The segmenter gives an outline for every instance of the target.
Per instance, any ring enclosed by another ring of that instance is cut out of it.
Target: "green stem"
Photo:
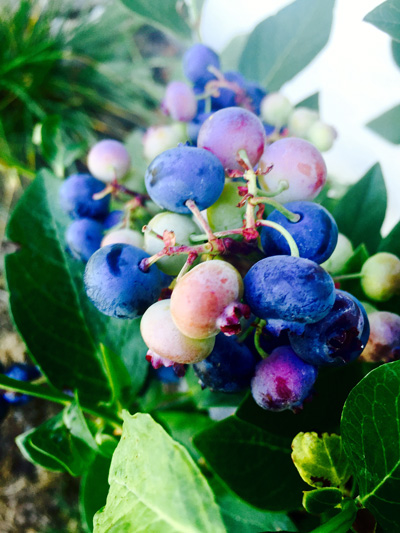
[[[339,281],[353,279],[358,279],[363,277],[363,274],[360,272],[361,273],[345,274],[333,277],[334,281]]]
[[[296,213],[291,212],[278,202],[270,198],[266,197],[256,197],[249,200],[253,205],[258,205],[262,203],[270,205],[282,214],[291,222],[295,223],[300,220],[300,215]]]
[[[265,351],[262,349],[260,342],[260,338],[262,334],[262,330],[265,325],[266,325],[266,321],[264,320],[260,320],[257,325],[256,328],[254,339],[254,344],[257,351],[263,359],[268,357],[270,355]]]
[[[286,240],[290,249],[291,255],[295,257],[300,257],[299,251],[296,243],[291,234],[284,228],[280,224],[267,220],[262,220],[257,222],[257,226],[267,226],[275,229],[281,233]]]
[[[51,387],[46,389],[42,386],[27,382],[23,382],[1,375],[0,378],[0,388],[5,390],[25,394],[57,403],[66,406],[71,404],[75,399]],[[85,412],[94,416],[99,417],[105,420],[115,427],[121,427],[121,420],[116,413],[100,409],[95,409],[81,405],[81,409]]]

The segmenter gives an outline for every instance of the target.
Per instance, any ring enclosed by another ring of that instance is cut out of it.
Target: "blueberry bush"
[[[130,13],[180,40],[184,51],[179,73],[166,85],[151,127],[133,133],[125,143],[108,135],[92,143],[84,162],[66,160],[60,117],[51,128],[41,127],[41,143],[52,152],[20,199],[8,221],[7,238],[16,248],[5,260],[11,314],[32,358],[32,365],[13,365],[0,373],[0,415],[3,419],[12,404],[23,405],[33,396],[60,404],[60,413],[16,438],[23,457],[40,467],[80,477],[80,506],[83,530],[90,532],[246,532],[296,531],[322,533],[400,531],[399,391],[400,387],[400,222],[384,239],[380,233],[387,206],[385,182],[378,163],[340,197],[329,194],[332,185],[322,153],[335,143],[336,131],[320,117],[317,94],[295,105],[278,91],[327,45],[335,1],[297,0],[258,25],[244,40],[219,55],[195,39],[203,2],[123,0]],[[397,1],[389,0],[367,15],[366,20],[392,36],[394,57],[399,57],[400,13]],[[368,125],[392,142],[399,142],[397,107]]]

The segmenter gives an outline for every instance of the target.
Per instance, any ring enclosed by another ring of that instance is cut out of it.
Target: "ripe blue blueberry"
[[[109,210],[110,194],[98,200],[93,200],[93,195],[104,189],[104,184],[89,174],[73,174],[62,183],[59,190],[59,198],[62,209],[68,213],[73,218],[92,218],[101,219],[105,217]]]
[[[154,159],[147,169],[145,176],[145,182],[148,193],[153,201],[161,207],[173,212],[185,214],[191,213],[185,204],[188,199],[195,201],[200,210],[208,208],[218,199],[222,192],[224,185],[224,169],[217,157],[208,151],[200,148],[185,146],[178,146],[162,153]]]
[[[250,350],[244,344],[239,344],[234,337],[227,337],[221,332],[216,338],[213,350],[207,358],[200,362],[193,365],[194,370],[204,386],[209,387],[211,390],[216,391],[232,393],[248,387],[255,370],[256,360]]]
[[[275,349],[270,356],[260,362],[256,369],[255,375],[251,382],[251,389],[253,397],[257,404],[264,409],[277,412],[289,409],[296,411],[301,408],[304,401],[309,395],[316,379],[317,375],[317,371],[316,367],[305,362],[296,355],[290,346],[283,346]]]
[[[344,291],[336,290],[336,297],[334,305],[328,314],[321,320],[312,324],[306,324],[303,334],[299,335],[289,332],[290,344],[297,355],[310,364],[337,366],[353,361],[361,354],[368,340],[369,334],[369,322],[363,306],[355,297]]]
[[[40,372],[37,367],[28,364],[22,363],[15,363],[8,368],[4,373],[4,375],[10,378],[20,381],[31,381],[40,377]],[[23,405],[27,403],[31,398],[31,397],[25,394],[18,393],[9,391],[3,393],[4,400],[10,404],[16,405]]]
[[[254,314],[262,319],[276,318],[290,321],[307,323],[321,320],[333,306],[335,299],[334,283],[329,274],[317,264],[307,259],[290,256],[273,256],[258,261],[249,271],[244,278],[245,294],[245,299]]]
[[[215,110],[238,105],[236,92],[232,89],[221,87],[219,90],[219,96],[211,98],[212,109]],[[243,77],[239,72],[233,71],[229,71],[224,73],[224,78],[229,82],[233,82],[237,84],[240,88],[244,87],[246,82]]]
[[[73,257],[84,262],[87,262],[94,252],[99,249],[103,235],[103,227],[101,223],[88,218],[84,218],[73,221],[67,229],[65,237],[67,243],[68,249]]]
[[[220,67],[220,63],[218,55],[210,48],[202,44],[199,43],[194,45],[186,51],[183,57],[183,70],[186,77],[194,84],[203,86],[209,81],[216,77],[208,70],[209,65],[219,69]]]
[[[158,299],[161,291],[164,278],[162,274],[154,264],[145,272],[139,268],[139,264],[142,259],[149,256],[146,252],[133,246],[125,244],[115,244],[102,247],[91,257],[86,266],[84,278],[86,292],[89,298],[99,311],[109,316],[120,318],[133,318],[143,314],[148,307]]]
[[[261,103],[263,99],[267,94],[267,92],[262,86],[255,82],[248,81],[245,85],[245,89],[248,97],[252,106],[252,110],[256,115],[260,115],[260,111]]]
[[[291,222],[282,214],[275,209],[266,219],[277,223],[284,227],[293,237],[299,249],[300,257],[306,258],[320,264],[327,260],[333,252],[336,246],[338,237],[338,230],[336,222],[330,213],[323,207],[316,203],[305,201],[296,201],[285,204],[285,207],[292,212],[299,214],[301,218],[298,222]],[[264,226],[261,232],[261,241],[264,252],[267,256],[278,255],[290,255],[290,250],[286,240],[281,233],[272,228]]]
[[[103,223],[104,230],[106,230],[110,229],[119,224],[122,222],[124,216],[124,212],[121,210],[112,210],[107,216],[104,220]]]

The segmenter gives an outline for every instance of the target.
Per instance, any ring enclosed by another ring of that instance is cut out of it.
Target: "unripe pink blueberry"
[[[264,149],[265,138],[265,131],[262,123],[256,115],[245,109],[237,107],[229,107],[220,110],[212,114],[203,124],[200,129],[197,142],[198,146],[210,151],[218,157],[225,169],[242,169],[237,160],[239,150],[245,150],[250,161],[254,167],[260,159]]]
[[[197,112],[197,100],[193,89],[183,82],[177,81],[173,81],[168,84],[162,106],[167,112],[173,120],[188,122],[194,118]]]
[[[88,167],[92,175],[98,179],[106,183],[122,178],[129,170],[131,163],[130,156],[125,147],[121,142],[115,140],[107,139],[99,142],[94,145],[89,152],[87,162]]]
[[[211,352],[215,343],[215,338],[199,339],[190,338],[181,333],[172,319],[170,311],[170,300],[162,300],[155,303],[149,307],[142,317],[140,326],[141,334],[152,355],[158,356],[180,364],[190,364],[199,362],[206,358]]]
[[[285,203],[300,200],[312,200],[317,196],[325,184],[327,175],[327,169],[323,158],[319,151],[310,143],[306,140],[293,137],[278,140],[266,148],[260,162],[259,167],[261,170],[265,170],[272,166],[272,169],[266,174],[259,175],[259,182],[261,187],[266,190],[273,191],[278,189],[281,181],[286,181],[288,185],[288,189],[275,196],[275,200],[281,203]]]
[[[370,257],[363,265],[361,272],[361,285],[365,294],[371,299],[377,301],[385,301],[389,299],[394,295],[400,293],[400,259],[393,254],[385,252],[380,252]]]
[[[102,240],[101,247],[111,244],[115,244],[119,243],[128,244],[139,248],[143,248],[144,243],[144,239],[143,234],[137,231],[126,228],[121,228],[107,233]]]
[[[388,362],[400,359],[400,315],[384,311],[377,311],[368,315],[370,327],[370,335],[366,346],[359,359],[366,362]]]
[[[219,260],[213,260],[199,264],[181,278],[174,289],[171,298],[171,314],[176,325],[183,334],[193,338],[202,339],[217,335],[220,330],[217,324],[218,320],[230,304],[241,300],[243,293],[243,281],[238,271],[229,263]]]

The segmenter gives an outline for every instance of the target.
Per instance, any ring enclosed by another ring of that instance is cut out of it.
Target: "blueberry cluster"
[[[310,142],[321,151],[330,150],[336,137],[335,129],[321,121],[318,112],[304,107],[294,107],[284,94],[276,92],[269,93],[259,83],[246,79],[239,71],[222,71],[219,56],[210,48],[202,44],[196,44],[185,53],[183,59],[183,72],[190,85],[183,81],[172,81],[167,86],[161,106],[162,111],[175,122],[172,124],[149,128],[143,139],[145,155],[150,160],[160,153],[175,146],[177,142],[189,139],[193,145],[203,146],[204,139],[199,138],[200,129],[204,122],[216,112],[227,108],[236,107],[242,110],[249,111],[253,114],[238,113],[237,126],[240,130],[242,120],[254,120],[254,114],[262,121],[262,132],[270,142],[289,136],[300,138]],[[251,148],[257,150],[257,146],[249,141],[249,157],[252,162]],[[232,138],[219,139],[223,148]],[[223,120],[226,115],[222,114],[217,120]],[[235,162],[227,166],[233,169]],[[213,145],[218,149],[213,140]]]
[[[271,122],[278,122],[258,91],[234,73],[220,74],[218,56],[206,47],[196,44],[184,57],[184,71],[194,88],[177,81],[168,87],[163,107],[175,120],[193,122],[203,102],[209,98],[214,112],[200,124],[195,144],[189,139],[156,155],[147,168],[144,178],[148,196],[129,191],[119,181],[128,168],[124,150],[113,148],[107,157],[100,142],[92,148],[88,158],[89,169],[94,176],[71,176],[61,187],[61,204],[78,222],[93,221],[103,229],[117,226],[117,230],[106,234],[99,249],[88,253],[84,279],[87,295],[99,311],[114,318],[129,319],[141,316],[141,334],[148,348],[146,359],[161,372],[160,379],[171,381],[171,371],[180,377],[191,364],[202,385],[216,391],[231,393],[250,388],[255,401],[262,407],[271,411],[298,410],[310,395],[320,367],[345,365],[358,358],[368,343],[370,327],[365,308],[354,296],[336,287],[330,272],[339,272],[352,250],[351,243],[339,233],[335,220],[327,210],[313,201],[326,183],[327,169],[320,151],[304,138],[278,136],[272,141],[259,115],[259,107],[268,109]],[[400,289],[400,259],[381,252],[365,263],[362,286],[369,297],[382,301]],[[129,228],[118,228],[123,212],[108,214],[109,196],[121,194],[130,194],[129,209],[153,209],[153,215],[143,228],[144,238],[133,242],[124,236]],[[400,327],[397,318],[385,317],[393,332],[382,357],[391,360],[397,357]],[[378,343],[383,325],[380,317],[374,320],[374,342]],[[193,100],[193,92],[207,97]],[[154,216],[154,203],[160,211]]]

